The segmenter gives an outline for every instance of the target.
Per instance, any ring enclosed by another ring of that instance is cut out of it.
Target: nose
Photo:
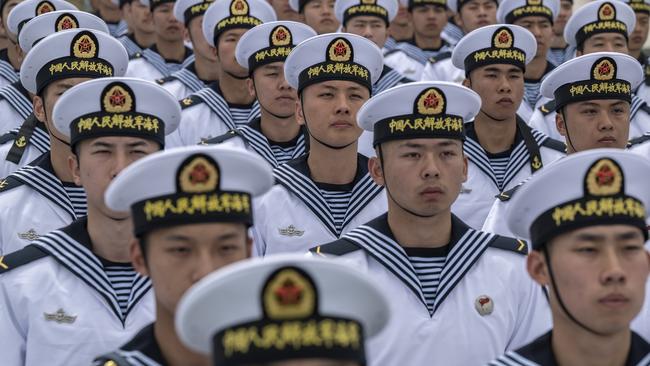
[[[436,159],[433,154],[425,154],[423,161],[422,178],[425,179],[438,178],[440,174],[439,168]]]
[[[609,113],[603,112],[604,113],[600,113],[599,118],[600,116],[598,123],[598,129],[602,131],[614,130],[614,124],[611,117]]]
[[[341,93],[337,96],[336,100],[335,113],[338,114],[349,114],[351,113],[351,109],[347,96],[342,93]]]
[[[367,25],[365,25],[362,31],[362,36],[368,39],[372,39],[373,37],[373,35],[371,29],[371,25],[369,24]]]
[[[614,249],[606,251],[605,255],[602,276],[602,280],[604,284],[620,284],[624,283],[626,278],[622,263],[619,256]]]
[[[499,93],[503,93],[507,94],[511,92],[512,91],[512,87],[510,82],[507,77],[505,75],[500,78],[500,82],[498,90]]]
[[[111,172],[111,178],[115,178],[120,172],[128,166],[131,162],[128,157],[126,152],[119,152],[115,154],[115,159],[112,171]]]
[[[204,250],[206,251],[198,251],[197,258],[192,276],[193,283],[197,282],[218,268],[215,264],[212,257],[209,252],[210,251]]]

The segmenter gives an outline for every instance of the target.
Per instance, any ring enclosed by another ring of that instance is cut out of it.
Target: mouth
[[[502,98],[497,101],[497,104],[502,106],[506,106],[508,107],[513,105],[515,103],[509,98]]]
[[[606,144],[613,144],[617,142],[617,139],[613,137],[609,136],[607,136],[598,140],[599,143]]]
[[[615,294],[611,294],[599,299],[599,303],[607,307],[612,308],[619,308],[627,305],[630,301],[627,297],[623,295],[618,293],[613,293]]]
[[[288,95],[282,95],[278,97],[275,99],[278,101],[293,101],[297,100],[293,97]]]
[[[432,199],[436,199],[443,195],[443,190],[437,187],[428,187],[430,188],[426,188],[418,193],[424,198],[430,200]]]
[[[344,121],[336,121],[332,123],[331,122],[330,127],[338,129],[343,129],[352,128],[353,126],[350,122]]]

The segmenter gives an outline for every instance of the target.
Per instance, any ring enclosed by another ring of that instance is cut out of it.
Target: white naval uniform
[[[534,112],[534,111],[550,101],[550,99],[544,97],[541,93],[541,85],[543,78],[551,72],[555,67],[551,62],[547,62],[547,65],[542,76],[539,80],[524,79],[524,92],[523,99],[517,111],[517,115],[521,117],[528,124]],[[556,139],[559,140],[563,139]]]
[[[357,172],[353,185],[352,196],[347,209],[341,231],[337,231],[331,211],[316,185],[309,176],[307,164],[307,155],[274,169],[277,184],[267,193],[254,201],[254,218],[255,226],[253,227],[254,255],[265,256],[281,253],[305,253],[314,246],[338,239],[341,234],[349,231],[369,220],[387,209],[386,198],[382,187],[375,184],[369,174],[367,166],[368,158],[358,154]]]
[[[260,156],[275,169],[281,164],[288,162],[297,158],[305,154],[307,150],[308,140],[307,129],[301,126],[300,131],[292,142],[293,148],[289,151],[285,151],[285,155],[281,156],[276,155],[272,147],[270,142],[261,131],[261,118],[257,117],[248,124],[229,131],[225,134],[212,139],[206,140],[204,144],[221,144],[225,146],[229,146],[246,149]]]
[[[155,81],[173,95],[178,100],[183,99],[193,93],[195,93],[208,86],[207,82],[200,80],[196,74],[194,62],[192,62],[185,67],[164,78],[158,79]]]
[[[217,81],[181,101],[182,112],[180,125],[177,130],[166,137],[166,148],[194,145],[226,133],[231,130],[243,125],[260,116],[259,105],[257,101],[245,106],[229,104],[222,95]],[[233,108],[245,113],[233,116]]]
[[[452,206],[452,212],[458,216],[471,227],[481,229],[496,196],[502,192],[510,189],[528,177],[538,169],[561,157],[564,153],[559,142],[551,139],[539,132],[529,128],[519,117],[517,123],[517,133],[515,143],[508,162],[502,186],[498,186],[496,176],[493,168],[490,164],[487,154],[475,137],[473,122],[465,125],[467,136],[464,146],[464,151],[468,158],[468,177],[462,188],[459,196]],[[527,147],[527,134],[532,137],[529,143],[539,150],[540,165],[536,160]]]
[[[17,170],[32,162],[50,150],[50,139],[43,123],[37,120],[32,113],[23,123],[20,127],[0,136],[0,178],[8,176]]]
[[[416,46],[413,41],[403,42],[399,42],[392,51],[389,51],[384,57],[384,64],[400,72],[403,76],[412,80],[420,80],[427,60],[431,57],[436,57],[438,54],[452,51],[452,47],[444,39],[440,48],[436,50],[423,50]]]
[[[153,45],[140,53],[136,53],[129,62],[125,77],[133,77],[142,79],[152,81],[166,77],[186,66],[187,60],[192,54],[192,51],[186,47],[185,52],[185,59],[183,62],[179,63],[175,61],[167,61],[159,54],[155,45]]]
[[[631,329],[636,332],[641,336],[647,341],[650,342],[650,278],[646,283],[645,299],[644,304],[640,312],[632,322],[631,325]],[[649,250],[648,243],[646,243],[646,250]]]
[[[0,88],[0,133],[4,133],[20,126],[27,117],[32,113],[33,109],[32,100],[27,91],[19,81]]]
[[[650,105],[633,93],[630,111],[630,121],[629,138],[632,139],[642,135],[650,130]],[[563,141],[564,137],[559,134],[556,127],[556,123],[555,119],[556,113],[554,109],[554,101],[550,101],[535,110],[529,122],[531,127],[541,132],[554,139]]]
[[[152,323],[142,329],[127,343],[122,346],[117,350],[101,356],[94,360],[93,366],[165,366],[169,364],[165,359],[155,338],[154,331],[154,324]]]
[[[126,34],[116,38],[125,48],[130,59],[134,58],[136,54],[140,53],[141,55],[143,48],[136,42],[133,34]]]
[[[2,49],[4,50],[0,50],[0,88],[11,84],[19,81],[19,72],[14,69],[8,58],[8,53],[7,49]]]
[[[451,59],[451,52],[447,52],[429,59],[422,72],[421,81],[443,81],[454,82],[460,84],[465,80],[465,71],[454,66]]]
[[[571,59],[576,57],[576,49],[573,47],[568,45],[564,48],[549,48],[547,55],[547,60],[558,66],[567,61]]]
[[[0,350],[3,365],[41,366],[46,365],[90,365],[93,359],[100,354],[113,350],[126,342],[140,329],[154,319],[155,310],[150,280],[137,274],[131,284],[131,291],[125,315],[121,310],[116,293],[109,281],[101,261],[93,254],[84,218],[65,228],[54,231],[36,241],[25,249],[5,257],[5,265],[10,268],[0,273],[0,321],[3,325],[0,329]],[[24,264],[20,263],[29,253],[40,250],[49,253],[40,259],[34,259]],[[11,261],[19,262],[15,267]]]
[[[515,349],[531,341],[551,327],[550,311],[542,290],[526,273],[525,260],[526,245],[515,240],[473,230],[456,217],[452,217],[451,247],[442,269],[431,312],[427,306],[421,283],[405,251],[394,239],[385,214],[342,236],[341,240],[312,249],[312,252],[328,255],[341,255],[342,259],[368,274],[385,291],[391,304],[391,320],[385,330],[367,344],[368,366],[398,365],[419,366],[443,365],[448,366],[482,365],[511,349]],[[479,297],[489,300],[482,315],[477,309]]]
[[[644,71],[644,76],[645,74],[644,80],[637,88],[634,94],[642,99],[648,104],[650,105],[650,56],[645,56],[642,51],[641,56],[640,62],[643,67]]]
[[[85,193],[82,187],[65,187],[55,175],[50,160],[50,154],[46,153],[32,163],[18,170],[0,182],[4,186],[0,190],[0,255],[6,254],[21,249],[37,238],[51,231],[69,224],[78,218],[85,215],[87,210]]]

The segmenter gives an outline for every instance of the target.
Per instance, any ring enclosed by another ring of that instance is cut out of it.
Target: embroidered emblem
[[[30,229],[27,232],[23,233],[18,233],[18,237],[23,240],[29,241],[33,241],[38,239],[42,235],[39,235],[34,229]]]
[[[540,0],[528,0],[527,3],[529,5],[541,5],[542,3],[542,1]]]
[[[122,113],[131,111],[133,108],[133,97],[130,91],[126,89],[121,85],[118,84],[112,87],[105,92],[102,99],[104,110],[111,113]]]
[[[4,258],[4,256],[0,256],[0,268],[7,270],[10,268],[3,262]]]
[[[102,365],[105,366],[119,366],[112,360],[110,360],[106,362]]]
[[[180,190],[183,192],[197,193],[214,191],[218,189],[219,177],[219,170],[216,164],[212,161],[210,161],[203,156],[198,156],[183,166],[178,178]]]
[[[542,166],[542,164],[539,158],[539,156],[535,155],[533,158],[531,165],[533,168],[537,170],[541,168]]]
[[[186,106],[192,105],[193,101],[191,98],[186,98],[182,100],[182,104]]]
[[[64,14],[60,16],[59,17],[55,23],[55,28],[57,33],[58,32],[64,30],[74,29],[78,28],[78,23],[77,18],[70,14]]]
[[[486,295],[480,295],[475,301],[475,307],[477,311],[481,316],[485,316],[489,315],[493,312],[494,308],[494,303],[492,299],[488,296]]]
[[[249,8],[248,3],[244,0],[234,0],[231,4],[230,11],[232,15],[247,15],[248,13]]]
[[[609,159],[600,159],[589,171],[586,178],[586,186],[588,194],[596,196],[614,195],[620,193],[622,190],[622,182],[623,180],[620,168]]]
[[[20,148],[25,147],[26,145],[26,140],[25,136],[20,136],[20,138],[19,138],[15,141],[15,145]]]
[[[55,9],[54,5],[51,2],[47,1],[43,1],[37,5],[35,13],[36,16],[44,14],[50,12],[54,11]]]
[[[290,225],[286,228],[279,228],[278,230],[280,235],[292,237],[297,236],[295,237],[299,237],[304,234],[304,230],[300,230],[296,229],[294,225]]]
[[[503,27],[498,30],[494,35],[493,40],[493,46],[497,48],[510,48],[513,46],[514,36],[509,28]]]
[[[284,268],[273,274],[269,279],[263,290],[263,303],[266,314],[272,319],[297,319],[306,318],[314,314],[316,310],[316,295],[314,286],[306,275],[296,268]]]
[[[77,316],[75,316],[67,315],[63,309],[58,309],[55,313],[47,314],[49,313],[44,313],[45,320],[48,321],[53,321],[60,324],[71,324],[75,322],[77,318]]]
[[[94,58],[97,54],[97,44],[96,40],[91,37],[91,33],[87,32],[80,35],[73,43],[73,55],[78,58],[83,58],[85,59],[90,58]]]
[[[352,57],[352,48],[348,42],[344,38],[340,38],[331,43],[328,52],[328,56],[331,61],[342,62],[348,62]]]
[[[594,79],[603,81],[604,80],[612,80],[616,75],[616,65],[610,59],[606,58],[594,64],[592,70],[592,74]]]
[[[440,114],[444,111],[445,107],[445,98],[443,94],[436,88],[430,88],[420,95],[417,102],[417,112],[424,115],[435,115]]]
[[[0,189],[1,189],[5,188],[8,184],[6,180],[7,179],[1,179],[0,182]]]
[[[616,12],[614,6],[610,3],[603,3],[605,4],[601,5],[598,11],[598,19],[601,20],[611,20],[615,19],[616,15]]]
[[[271,44],[274,46],[286,46],[291,44],[291,34],[289,30],[284,26],[280,25],[275,28],[271,35]]]

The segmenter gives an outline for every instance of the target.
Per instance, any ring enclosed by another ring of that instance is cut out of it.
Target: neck
[[[354,181],[357,170],[357,142],[345,148],[336,150],[326,147],[312,138],[310,140],[310,150],[307,162],[310,170],[312,180],[317,182],[331,184],[348,184]]]
[[[279,118],[272,115],[263,108],[261,110],[261,118],[260,123],[262,134],[269,140],[277,142],[285,142],[293,140],[297,136],[300,131],[300,126],[296,121],[295,114],[288,118]]]
[[[440,48],[442,44],[442,40],[439,36],[437,37],[424,37],[415,33],[414,38],[415,43],[419,48],[424,49],[436,49]]]
[[[12,66],[15,70],[19,70],[21,66],[22,62],[22,58],[19,52],[19,46],[13,42],[9,41],[8,43],[7,52],[7,56]]]
[[[398,24],[392,23],[389,28],[389,33],[391,37],[398,41],[406,40],[413,37],[413,31],[411,27],[408,23],[404,24]]]
[[[198,52],[194,52],[195,60],[194,65],[196,73],[199,79],[205,81],[213,81],[218,80],[218,66],[215,62],[208,59],[202,56]]]
[[[184,60],[185,56],[185,49],[184,44],[182,40],[172,41],[168,41],[161,39],[161,37],[156,36],[156,46],[159,53],[164,59],[178,61],[179,64]]]
[[[68,165],[68,158],[72,153],[69,146],[59,141],[55,138],[50,135],[51,147],[50,149],[51,153],[50,158],[53,169],[56,176],[63,182],[73,182],[73,178]]]
[[[628,53],[631,56],[638,60],[640,58],[641,54],[641,49],[633,50],[630,49]]]
[[[161,305],[157,304],[156,319],[154,326],[154,334],[155,340],[158,344],[162,354],[169,366],[210,366],[210,359],[194,352],[185,347],[178,338],[174,325],[174,318],[172,314],[162,309]]]
[[[555,35],[552,40],[551,43],[551,47],[554,48],[565,48],[567,45],[566,41],[564,39],[563,35]]]
[[[136,28],[133,33],[133,39],[134,37],[136,43],[142,48],[146,48],[150,47],[154,44],[155,40],[155,33],[146,33],[139,31]]]
[[[516,132],[516,115],[505,121],[497,121],[491,118],[481,111],[476,117],[474,125],[475,131],[481,145],[488,153],[498,153],[508,150],[514,143]]]
[[[93,252],[100,257],[113,262],[122,263],[126,263],[130,262],[129,247],[133,239],[133,229],[131,219],[127,217],[121,220],[116,220],[108,217],[102,213],[95,207],[89,205],[88,210],[88,233],[93,245]]]
[[[431,217],[421,217],[415,216],[406,212],[400,208],[389,198],[388,224],[398,243],[402,246],[408,247],[431,248],[441,247],[449,244],[451,237],[451,213],[450,209]]]
[[[244,80],[238,79],[221,70],[218,79],[219,86],[224,97],[228,103],[239,104],[251,104],[255,99],[249,92]]]
[[[566,319],[566,322],[559,322],[555,321],[552,333],[552,348],[559,365],[584,366],[623,366],[626,362],[631,344],[631,333],[628,328],[611,336],[603,336],[594,334],[585,330],[573,323],[569,324],[570,320]]]
[[[542,78],[546,69],[548,62],[546,59],[546,55],[542,56],[537,56],[528,64],[526,66],[524,77],[527,79],[538,80]]]

